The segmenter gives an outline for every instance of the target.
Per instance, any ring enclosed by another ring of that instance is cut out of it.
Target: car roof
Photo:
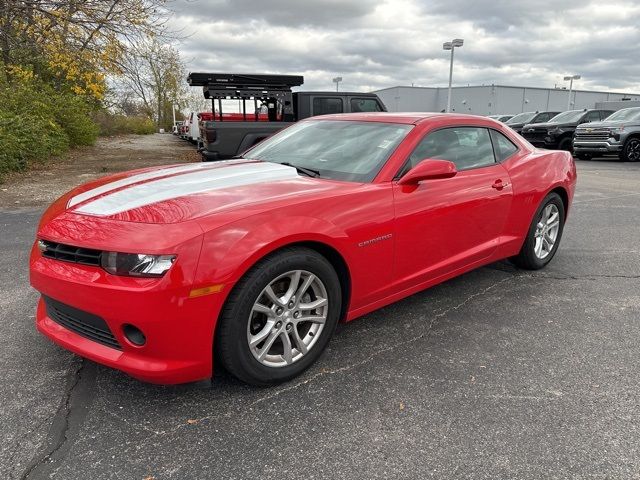
[[[359,113],[331,114],[312,117],[310,119],[319,120],[340,120],[382,122],[404,124],[418,124],[426,121],[433,120],[447,119],[452,120],[488,120],[486,116],[452,113],[418,112],[361,112]]]

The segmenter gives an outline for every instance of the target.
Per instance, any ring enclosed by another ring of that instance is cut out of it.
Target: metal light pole
[[[339,88],[339,82],[342,82],[342,77],[335,77],[334,79],[333,77],[333,82],[336,83],[336,92],[338,92]]]
[[[581,78],[581,76],[579,75],[573,75],[569,76],[565,76],[564,79],[565,81],[569,80],[570,82],[569,90],[569,94],[567,106],[567,110],[571,110],[571,102],[572,88],[573,80],[577,80]]]
[[[451,103],[452,83],[453,65],[454,55],[454,51],[456,47],[463,47],[464,39],[455,39],[450,42],[445,42],[442,49],[451,51],[450,59],[450,63],[449,82],[448,89],[447,106],[446,111],[449,112],[451,111]]]

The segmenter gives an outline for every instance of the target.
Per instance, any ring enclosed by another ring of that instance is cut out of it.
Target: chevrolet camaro
[[[237,159],[210,163],[175,165],[116,174],[78,187],[54,202],[42,217],[30,258],[30,283],[41,293],[36,318],[37,329],[65,349],[148,382],[172,384],[211,378],[215,362],[246,383],[265,385],[290,380],[316,361],[326,347],[338,322],[351,320],[448,279],[492,262],[507,258],[521,268],[540,269],[556,255],[576,184],[576,167],[569,152],[537,150],[502,123],[483,117],[453,114],[363,113],[316,117],[299,122],[254,146]]]

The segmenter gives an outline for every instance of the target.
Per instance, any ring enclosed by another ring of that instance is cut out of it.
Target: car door
[[[489,129],[465,126],[440,129],[427,134],[410,155],[403,170],[405,172],[422,160],[428,158],[450,160],[456,164],[458,173],[452,178],[423,181],[416,186],[405,186],[394,184],[395,227],[394,282],[400,290],[482,261],[495,252],[508,214],[512,198],[512,187],[507,171],[497,162]]]

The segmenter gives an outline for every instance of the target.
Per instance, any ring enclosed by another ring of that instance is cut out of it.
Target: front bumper
[[[103,319],[122,349],[111,347],[87,338],[63,326],[48,315],[44,300],[40,299],[37,309],[36,324],[38,330],[59,345],[83,357],[124,372],[143,381],[162,384],[174,384],[195,381],[211,377],[213,370],[213,336],[216,320],[222,304],[222,295],[216,294],[190,298],[191,285],[179,278],[184,274],[179,268],[158,279],[145,279],[111,276],[98,267],[74,264],[42,257],[35,246],[31,258],[31,284],[43,295],[63,304]],[[143,332],[146,338],[144,345],[138,346],[128,340],[123,331],[126,324],[135,326]]]
[[[552,149],[557,149],[559,144],[558,143],[558,142],[552,139],[527,139],[525,135],[525,138],[534,146],[539,148]]]
[[[582,140],[578,141],[574,140],[573,144],[574,152],[577,153],[618,153],[622,151],[623,146],[622,142],[616,141],[614,138],[609,140],[593,141],[584,141]]]

